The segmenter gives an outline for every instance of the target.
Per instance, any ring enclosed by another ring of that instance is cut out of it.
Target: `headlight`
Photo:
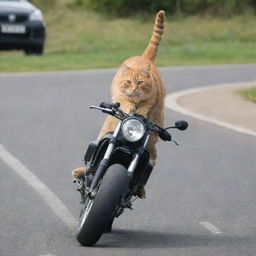
[[[139,120],[134,118],[130,118],[132,119],[128,119],[123,123],[121,128],[122,132],[123,135],[125,139],[131,142],[135,142],[141,139],[145,133],[145,127],[143,123]]]
[[[43,16],[41,11],[39,10],[35,10],[34,12],[30,14],[29,19],[31,21],[43,21]]]

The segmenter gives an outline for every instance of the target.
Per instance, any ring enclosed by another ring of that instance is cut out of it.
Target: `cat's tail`
[[[166,11],[160,10],[157,14],[155,20],[154,29],[149,43],[144,53],[143,52],[143,57],[144,57],[153,61],[155,59],[158,48],[158,47],[160,43],[164,28],[165,12]]]

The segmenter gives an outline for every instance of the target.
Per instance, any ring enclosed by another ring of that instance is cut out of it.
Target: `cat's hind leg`
[[[87,169],[84,167],[80,167],[78,168],[77,168],[72,171],[72,175],[74,179],[83,179],[85,176]]]
[[[146,193],[145,186],[144,185],[140,185],[138,189],[138,193],[137,193],[139,198],[141,199],[145,199],[146,197]]]
[[[156,144],[158,140],[158,138],[156,134],[152,134],[147,146],[150,152],[150,161],[153,166],[154,167],[156,163],[156,162],[157,155]]]

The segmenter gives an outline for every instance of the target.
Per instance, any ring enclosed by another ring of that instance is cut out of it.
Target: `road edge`
[[[197,113],[191,110],[180,105],[178,102],[179,99],[184,96],[188,96],[190,94],[198,93],[204,91],[210,90],[214,88],[219,88],[238,87],[243,86],[241,85],[248,86],[255,85],[255,81],[247,81],[245,82],[228,83],[218,84],[212,85],[204,87],[199,87],[191,89],[184,90],[170,94],[166,95],[165,106],[168,108],[174,111],[193,118],[213,124],[241,133],[252,136],[256,137],[256,132],[252,130],[244,128],[244,127],[234,125],[227,122],[222,121],[212,118],[206,116],[202,114]]]
[[[0,70],[0,78],[9,77],[11,76],[16,77],[30,76],[53,75],[75,75],[97,73],[97,74],[104,73],[114,73],[118,71],[119,65],[118,67],[106,68],[93,69],[63,70],[41,71],[34,71],[30,72],[26,71],[10,72],[1,72]],[[251,62],[253,63],[243,63],[218,64],[196,65],[184,65],[164,66],[160,66],[158,67],[159,71],[173,70],[177,71],[184,70],[202,70],[210,68],[216,69],[221,68],[223,69],[236,68],[240,69],[242,67],[246,67],[255,66],[256,62]]]

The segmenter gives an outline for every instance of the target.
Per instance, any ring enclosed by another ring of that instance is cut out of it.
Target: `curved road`
[[[185,132],[173,131],[173,137],[181,144],[178,148],[172,143],[161,142],[158,146],[158,163],[147,185],[147,200],[136,200],[133,212],[128,210],[114,223],[114,232],[103,236],[95,248],[86,248],[79,245],[75,238],[76,229],[73,224],[68,222],[68,212],[71,219],[77,218],[79,211],[79,194],[75,191],[70,174],[71,169],[81,165],[81,159],[88,143],[96,137],[105,117],[101,113],[89,111],[89,105],[109,100],[109,86],[115,70],[100,70],[96,71],[61,72],[25,74],[0,74],[0,141],[2,152],[0,163],[1,176],[0,183],[0,256],[13,256],[130,255],[195,255],[227,255],[248,256],[256,254],[256,142],[255,138],[190,118],[166,109],[166,126],[178,119],[187,119],[191,127]],[[234,65],[161,68],[161,73],[169,93],[184,89],[221,83],[256,80],[256,64],[249,65]],[[9,159],[14,164],[13,168],[4,160],[3,149],[14,157]],[[16,173],[15,168],[23,172],[29,171],[27,182]],[[45,192],[42,183],[54,193],[44,199]],[[33,182],[40,193],[36,192],[29,182]],[[49,197],[54,201],[51,209],[48,201]],[[53,197],[60,199],[59,206]],[[59,207],[59,213],[53,210]]]

